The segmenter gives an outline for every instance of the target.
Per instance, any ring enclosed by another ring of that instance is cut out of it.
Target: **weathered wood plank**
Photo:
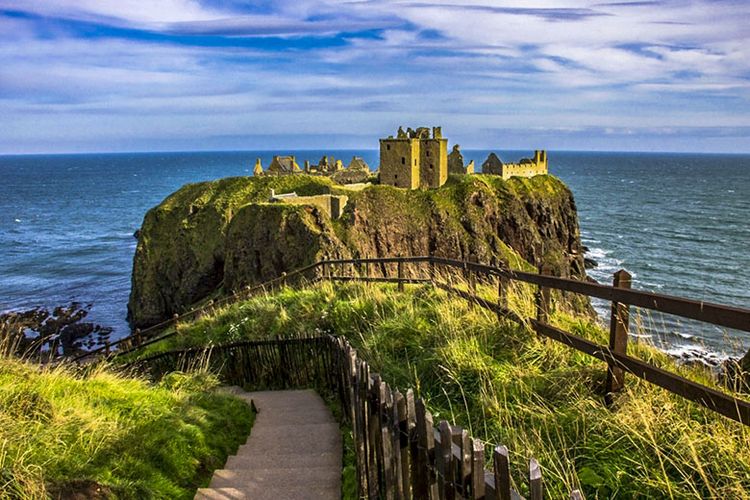
[[[496,491],[498,500],[511,500],[511,485],[509,467],[509,457],[508,450],[504,445],[500,445],[495,448],[493,454],[493,468]]]

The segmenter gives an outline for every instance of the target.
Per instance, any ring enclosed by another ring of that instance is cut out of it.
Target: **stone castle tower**
[[[380,140],[380,183],[408,189],[425,188],[438,188],[446,182],[448,176],[447,139],[442,137],[441,127],[432,127],[432,137],[427,127],[420,127],[415,130],[409,129],[405,132],[400,127],[396,138],[392,136]]]

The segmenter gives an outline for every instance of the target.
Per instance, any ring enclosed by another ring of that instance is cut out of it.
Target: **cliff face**
[[[133,266],[133,284],[129,305],[130,319],[135,326],[145,327],[181,311],[222,285],[226,291],[267,280],[325,257],[378,257],[402,255],[434,255],[460,259],[475,257],[485,264],[509,263],[513,268],[533,269],[544,263],[558,276],[585,279],[576,210],[572,194],[562,182],[550,176],[505,181],[494,176],[456,176],[440,189],[407,191],[387,186],[374,186],[359,192],[344,190],[325,178],[300,175],[285,177],[257,178],[234,178],[185,186],[146,214],[140,235]],[[341,218],[333,221],[323,212],[313,207],[265,203],[272,188],[278,193],[294,191],[301,195],[346,193],[350,199]]]

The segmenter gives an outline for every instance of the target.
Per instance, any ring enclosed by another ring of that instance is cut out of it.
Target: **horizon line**
[[[177,154],[216,153],[277,153],[281,155],[285,152],[358,151],[378,151],[378,148],[303,148],[282,147],[271,149],[207,149],[185,150],[151,150],[129,151],[124,150],[118,151],[90,151],[24,152],[16,153],[0,152],[0,157],[63,156],[110,155],[122,155]],[[552,153],[558,152],[565,153],[605,153],[628,154],[670,154],[732,156],[750,155],[750,150],[731,152],[724,151],[664,150],[620,150],[598,149],[545,149]],[[509,149],[481,147],[472,147],[470,148],[462,148],[461,151],[533,151],[536,149],[523,149],[513,148]]]

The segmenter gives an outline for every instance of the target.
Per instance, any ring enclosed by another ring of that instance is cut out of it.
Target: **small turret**
[[[256,158],[255,167],[254,165],[253,175],[256,176],[262,176],[264,173],[260,158]]]

